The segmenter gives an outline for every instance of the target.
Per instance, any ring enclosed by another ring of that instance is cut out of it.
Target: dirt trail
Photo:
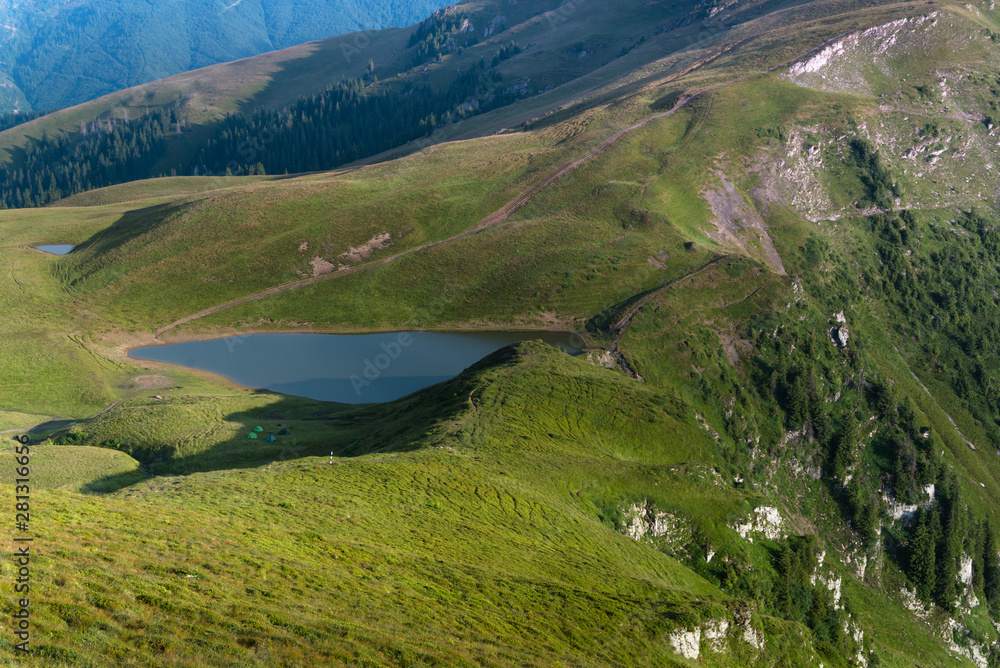
[[[525,190],[501,208],[478,223],[476,227],[448,238],[429,243],[377,260],[357,265],[335,272],[276,286],[252,295],[209,308],[176,321],[156,331],[153,337],[158,338],[163,334],[179,326],[218,312],[230,308],[290,290],[387,264],[398,259],[439,245],[453,242],[472,235],[503,221],[526,204],[537,194],[565,175],[592,159],[629,133],[646,125],[655,120],[674,114],[702,92],[683,97],[669,110],[656,114],[614,134],[579,158],[555,170]]]
[[[615,359],[622,370],[634,379],[644,381],[643,377],[638,374],[619,347],[621,341],[627,328],[638,313],[657,296],[669,288],[681,282],[705,271],[716,265],[727,257],[725,256],[718,256],[701,266],[658,287],[651,290],[644,296],[617,321],[611,325],[605,330],[607,334],[613,337],[611,344],[607,349],[608,353]]]
[[[761,74],[755,71],[734,79],[714,84],[692,94],[682,96],[671,109],[658,113],[613,134],[582,156],[550,173],[518,195],[500,209],[483,219],[476,227],[443,240],[428,243],[388,257],[354,266],[335,272],[276,286],[255,294],[206,309],[171,323],[155,331],[155,339],[179,326],[221,311],[287,291],[387,264],[400,258],[443,244],[453,242],[472,235],[503,221],[529,202],[534,196],[561,178],[597,156],[629,133],[641,128],[656,120],[672,115],[701,95]],[[766,73],[785,67],[849,34],[843,33],[786,62],[767,69]]]
[[[711,260],[702,266],[676,278],[652,290],[638,301],[622,318],[608,328],[608,333],[616,337],[615,346],[621,338],[621,335],[638,313],[651,301],[663,291],[714,266],[726,258],[726,256],[719,256]]]

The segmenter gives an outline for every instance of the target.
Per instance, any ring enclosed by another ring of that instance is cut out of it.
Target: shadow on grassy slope
[[[125,212],[120,219],[107,228],[97,233],[76,247],[71,257],[76,260],[76,266],[69,284],[75,286],[90,278],[102,270],[107,263],[107,258],[131,242],[154,230],[173,215],[184,209],[184,204],[169,203],[155,205]]]
[[[124,451],[140,461],[149,474],[170,475],[260,467],[273,462],[330,455],[349,458],[438,447],[455,448],[504,457],[573,457],[601,467],[675,462],[712,451],[713,444],[698,428],[688,428],[695,415],[681,398],[636,383],[624,375],[590,365],[538,342],[525,342],[496,351],[455,378],[389,403],[349,406],[258,391],[223,397],[175,397],[160,401],[144,399],[123,404],[92,420],[72,427],[61,443],[99,446]],[[106,491],[131,484],[132,478],[97,480],[87,491]],[[669,422],[671,438],[663,439],[659,431]],[[246,438],[259,426],[262,430],[254,440]],[[290,429],[291,435],[277,436],[282,429]],[[277,435],[274,442],[264,440],[271,434]]]
[[[355,457],[372,454],[415,450],[434,440],[435,435],[447,432],[447,425],[470,407],[469,397],[480,383],[476,373],[516,357],[516,351],[511,346],[491,355],[456,378],[389,403],[351,406],[282,395],[263,390],[250,393],[257,405],[222,415],[216,422],[239,426],[234,437],[216,441],[202,449],[155,428],[148,429],[145,438],[137,435],[136,426],[156,424],[174,413],[182,417],[176,406],[160,401],[138,405],[130,404],[99,418],[97,424],[82,423],[59,441],[65,443],[87,443],[126,452],[141,462],[148,473],[158,475],[183,475],[192,473],[264,466],[272,462],[333,454],[338,457]],[[107,493],[135,483],[134,475],[119,475],[100,479],[87,486],[84,492]],[[197,409],[200,402],[184,400],[176,402]],[[255,440],[247,438],[259,425],[263,429]],[[270,443],[265,440],[272,433],[278,439]],[[278,436],[283,429],[291,431],[290,435]]]

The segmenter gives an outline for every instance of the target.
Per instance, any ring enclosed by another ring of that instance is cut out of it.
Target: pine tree
[[[870,544],[878,535],[879,523],[878,500],[868,491],[864,489],[860,475],[855,475],[847,486],[847,500],[851,515],[852,526],[859,534],[866,543]]]
[[[937,480],[935,501],[930,513],[933,522],[932,528],[935,532],[935,564],[936,570],[934,599],[942,607],[950,611],[954,606],[957,598],[957,583],[959,560],[966,528],[963,508],[956,476],[951,471],[944,471]]]
[[[845,477],[847,467],[852,463],[853,451],[859,439],[858,423],[853,411],[849,411],[845,416],[840,432],[833,441],[830,454],[830,463],[831,473],[836,479]]]
[[[791,369],[788,374],[785,391],[787,420],[789,426],[795,428],[801,427],[807,419],[809,414],[808,390],[804,375],[797,369]]]
[[[988,519],[985,524],[983,543],[984,553],[983,557],[984,593],[991,613],[995,618],[1000,616],[1000,559],[998,559],[998,548],[996,531],[992,522]]]
[[[958,556],[955,546],[955,523],[951,517],[944,516],[936,524],[938,535],[935,558],[936,573],[935,577],[934,600],[943,608],[950,611],[954,608],[957,597]],[[932,510],[932,516],[936,518],[940,515]],[[932,531],[936,526],[932,524]]]
[[[815,370],[810,370],[808,381],[809,413],[809,422],[813,437],[821,444],[826,444],[830,436],[830,425],[829,408],[819,389],[819,384],[816,377]]]
[[[935,538],[930,521],[932,514],[928,511],[918,511],[919,514],[910,541],[907,574],[915,586],[918,598],[929,603],[935,588],[936,568],[935,559],[936,553]]]

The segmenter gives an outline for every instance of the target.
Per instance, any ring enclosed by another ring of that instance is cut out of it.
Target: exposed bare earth
[[[392,236],[388,231],[378,235],[359,247],[350,247],[347,252],[341,254],[340,258],[356,263],[369,259],[372,253],[379,250],[383,250],[391,245],[391,240]]]
[[[143,390],[162,389],[173,387],[173,382],[167,377],[160,375],[141,375],[133,378],[132,380],[136,388]]]
[[[742,196],[722,172],[717,172],[721,182],[719,187],[706,190],[702,194],[708,203],[715,217],[716,232],[708,235],[722,245],[737,249],[745,255],[764,261],[778,274],[787,275],[781,259],[775,248],[766,226],[755,210],[748,205]]]
[[[323,258],[316,255],[310,262],[310,264],[313,268],[313,273],[314,277],[321,276],[332,273],[336,270],[336,266]]]

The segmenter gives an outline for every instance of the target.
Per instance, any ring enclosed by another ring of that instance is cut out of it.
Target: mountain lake
[[[54,245],[43,245],[35,247],[36,250],[55,255],[66,255],[76,247],[74,245],[60,244],[56,244]]]
[[[506,345],[527,340],[541,340],[571,354],[579,354],[584,343],[579,335],[566,332],[396,332],[360,335],[301,334],[295,333],[254,334],[133,349],[129,354],[133,359],[165,362],[216,373],[244,387],[349,404],[386,402],[402,397],[429,386],[455,377],[468,367]]]

